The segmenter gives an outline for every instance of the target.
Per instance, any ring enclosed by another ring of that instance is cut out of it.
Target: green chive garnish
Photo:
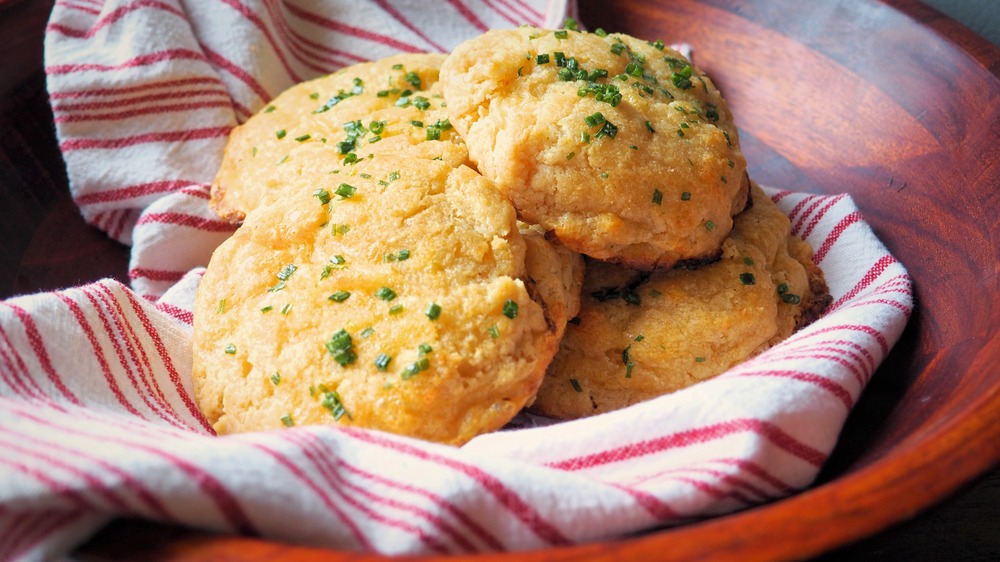
[[[503,315],[511,319],[516,319],[518,312],[518,303],[512,300],[513,299],[509,299],[504,303],[502,311]]]
[[[330,340],[325,343],[326,349],[341,366],[346,366],[356,360],[356,354],[353,350],[353,342],[349,333],[346,330],[342,329],[331,336]]]
[[[383,353],[381,353],[375,358],[374,363],[375,367],[380,371],[385,372],[387,368],[391,361],[391,357]]]
[[[397,294],[390,288],[384,286],[375,291],[375,296],[380,299],[386,301],[391,301],[396,298]]]
[[[230,343],[225,347],[224,351],[227,355],[228,354],[232,355],[236,353],[236,347],[234,344]]]
[[[312,194],[319,200],[322,205],[328,204],[331,197],[329,192],[323,188],[319,188]]]
[[[350,198],[354,196],[356,192],[356,188],[355,187],[345,183],[341,183],[338,187],[335,193],[345,199]]]
[[[346,300],[350,297],[351,293],[347,291],[342,290],[338,290],[329,296],[328,300],[336,302],[342,302]]]
[[[427,307],[425,310],[425,314],[430,320],[434,321],[438,319],[442,310],[441,306],[436,303],[432,302],[427,305]]]

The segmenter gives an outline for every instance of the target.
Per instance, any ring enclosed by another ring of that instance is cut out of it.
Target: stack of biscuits
[[[670,47],[619,34],[525,27],[487,32],[446,54],[408,54],[356,65],[288,89],[232,133],[212,189],[212,209],[241,228],[215,251],[198,291],[195,310],[194,383],[199,407],[220,434],[314,424],[348,424],[457,445],[503,426],[522,409],[558,419],[572,419],[622,408],[711,378],[782,340],[820,315],[831,299],[807,243],[790,234],[790,222],[749,178],[731,113],[711,80]]]

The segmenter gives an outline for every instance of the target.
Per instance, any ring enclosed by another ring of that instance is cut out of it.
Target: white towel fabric
[[[40,559],[65,554],[113,517],[125,515],[214,530],[252,534],[296,543],[391,553],[450,553],[542,548],[608,538],[736,510],[785,496],[809,485],[832,449],[847,414],[906,324],[912,304],[908,274],[876,239],[849,197],[770,191],[800,235],[812,243],[835,300],[829,314],[780,345],[719,377],[680,392],[591,419],[487,434],[458,449],[360,429],[315,426],[216,438],[197,408],[190,387],[193,294],[212,249],[233,231],[207,209],[208,189],[229,130],[291,84],[341,66],[402,51],[441,51],[485,29],[527,23],[557,27],[567,12],[567,4],[530,0],[367,1],[348,0],[57,0],[47,31],[46,61],[51,99],[74,198],[86,219],[132,247],[131,288],[110,280],[62,291],[10,299],[0,304],[0,559]]]

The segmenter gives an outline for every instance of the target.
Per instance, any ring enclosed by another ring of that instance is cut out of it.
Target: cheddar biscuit
[[[791,234],[789,220],[757,186],[752,187],[753,206],[736,217],[733,231],[724,243],[720,261],[694,269],[680,268],[663,272],[645,273],[591,260],[585,277],[580,314],[569,326],[532,408],[535,412],[557,418],[575,418],[614,410],[695,384],[716,375],[790,336],[795,330],[816,317],[831,301],[821,272],[812,262],[809,246]]]
[[[518,228],[513,208],[490,183],[466,166],[380,154],[347,166],[329,152],[293,151],[290,158],[303,160],[302,173],[287,179],[287,194],[250,212],[241,228],[215,251],[197,294],[194,334],[194,385],[200,407],[219,434],[306,424],[349,424],[458,445],[480,433],[499,428],[531,400],[558,345],[559,320],[545,309],[571,311],[571,282],[578,274],[564,272],[561,264],[576,268],[572,261],[544,259],[547,267],[525,267],[528,245]],[[545,297],[531,298],[538,286]]]
[[[286,189],[286,177],[303,173],[301,166],[304,160],[290,160],[290,152],[301,146],[349,162],[366,158],[372,154],[393,154],[425,159],[440,159],[453,165],[467,163],[467,153],[463,141],[452,129],[445,112],[438,75],[444,54],[403,54],[376,61],[349,66],[332,74],[296,85],[281,94],[230,134],[221,166],[213,182],[210,205],[220,217],[235,223],[242,221],[246,213]]]
[[[669,268],[681,260],[713,260],[731,228],[732,218],[747,201],[746,166],[730,110],[712,81],[675,50],[620,34],[602,36],[570,30],[554,31],[522,26],[518,29],[491,31],[459,45],[443,64],[440,75],[450,120],[466,141],[471,161],[511,199],[522,219],[551,231],[565,246],[595,258],[645,270]]]

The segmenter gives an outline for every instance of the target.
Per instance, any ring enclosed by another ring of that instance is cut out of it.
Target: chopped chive
[[[322,205],[328,204],[330,201],[330,193],[326,190],[322,188],[318,188],[313,194],[319,200]]]
[[[375,291],[375,296],[380,299],[386,301],[391,301],[396,298],[397,294],[390,288],[384,286]]]
[[[279,280],[284,281],[288,280],[291,276],[298,268],[293,264],[288,264],[281,269],[276,276]]]
[[[434,350],[429,344],[425,343],[421,343],[418,347],[418,352],[420,356],[422,356],[430,353]]]
[[[441,306],[436,303],[432,302],[427,305],[427,307],[425,310],[425,314],[432,322],[438,319],[442,310]]]
[[[419,127],[424,127],[424,123],[422,121],[416,120],[411,120],[410,123],[412,126]]]
[[[303,142],[310,139],[312,135],[308,134],[298,136],[293,139],[299,142]]]
[[[595,136],[595,138],[599,138],[607,136],[614,139],[620,129],[616,126],[610,122],[606,121],[602,127]]]
[[[753,274],[748,272],[744,272],[739,274],[739,279],[743,285],[755,285],[755,278]]]
[[[361,339],[366,339],[371,336],[374,332],[375,331],[373,327],[369,326],[364,329],[359,333],[359,337],[363,338]]]
[[[634,339],[635,342],[640,342],[644,340],[645,338],[643,334],[638,334]]]
[[[290,155],[286,154],[277,162],[278,165],[282,164],[288,160]]]
[[[645,125],[647,129],[650,133],[654,133],[656,132],[654,128],[652,126],[650,121],[646,119],[645,124]]]
[[[357,191],[355,187],[350,185],[346,183],[341,183],[338,187],[335,192],[338,195],[345,199],[353,197]]]
[[[219,301],[219,302],[217,310],[217,314],[223,314],[226,310],[226,299],[224,298]]]
[[[602,113],[596,111],[596,113],[586,116],[585,119],[586,124],[591,127],[604,123],[606,122],[605,118]]]
[[[577,21],[571,17],[567,17],[564,22],[563,27],[568,30],[573,31],[577,31],[579,30]]]
[[[572,160],[575,156],[575,152],[570,152],[566,157],[567,160]]]
[[[615,43],[611,45],[610,50],[613,54],[618,55],[620,55],[625,48],[624,44],[620,43]]]
[[[706,221],[705,226],[705,227],[709,232],[713,231],[715,227],[715,223],[714,222],[709,220],[710,221]]]
[[[547,54],[540,54],[536,56],[536,64],[548,64],[550,61],[550,56]]]
[[[349,333],[346,330],[342,329],[332,335],[325,345],[327,350],[340,365],[345,367],[356,360],[357,356],[353,349],[353,342]]]
[[[622,355],[622,359],[623,363],[626,367],[626,373],[625,378],[631,378],[632,371],[635,365],[635,363],[631,360],[630,355],[631,343],[623,350]]]
[[[232,355],[236,353],[236,347],[234,344],[230,343],[225,347],[224,352],[227,354]]]
[[[787,292],[789,288],[788,284],[783,282],[778,285],[776,289],[779,295],[784,295],[782,294],[788,293]]]
[[[658,189],[654,189],[652,197],[652,202],[657,205],[662,205],[662,192]]]
[[[280,129],[275,132],[277,139],[283,139],[286,135],[287,134],[285,129]]]
[[[488,327],[488,332],[491,337],[491,339],[496,339],[500,336],[498,327],[495,325]]]
[[[290,312],[292,307],[290,303],[286,303],[282,308],[280,311],[282,315],[286,315]]]
[[[697,357],[695,357],[694,360],[696,362],[705,362],[707,358],[699,356]]]
[[[391,357],[383,353],[381,353],[375,358],[374,363],[375,367],[380,371],[385,372],[387,369],[391,361]]]
[[[420,78],[418,74],[413,71],[409,71],[404,76],[404,80],[411,84],[415,89],[420,89],[422,83]]]
[[[410,258],[411,252],[407,249],[403,249],[398,252],[398,261],[404,261]]]
[[[271,311],[273,308],[274,307],[270,305],[266,305],[259,310],[263,313],[265,313]]]
[[[269,113],[274,111],[277,109],[276,106],[272,105],[268,105],[264,110],[264,113]]]
[[[415,362],[405,367],[402,373],[401,377],[403,380],[407,380],[419,373],[428,369],[429,367],[429,359],[426,357],[422,357]]]
[[[343,302],[349,298],[351,294],[349,291],[339,290],[329,296],[328,300],[335,302]]]
[[[403,312],[405,308],[402,304],[398,304],[390,307],[389,311],[388,311],[390,315],[394,315],[399,314]]]
[[[344,405],[339,394],[335,391],[325,391],[321,403],[322,406],[330,411],[336,421],[337,421],[346,414],[350,420],[351,416]]]
[[[754,261],[752,257],[748,256],[744,256],[742,261],[745,265],[750,266],[754,265]],[[787,285],[786,288],[787,290]]]
[[[291,415],[290,414],[286,414],[280,418],[280,420],[284,426],[289,427],[295,426],[294,425],[294,421]]]
[[[271,381],[273,385],[277,386],[281,381],[281,376],[279,372],[275,372],[274,374],[270,376],[270,381]]]
[[[793,305],[801,303],[801,296],[787,292],[783,294],[782,293],[781,298],[784,303]]]
[[[590,134],[586,131],[582,131],[581,134],[581,142],[589,144],[590,140]]]
[[[593,33],[599,37],[603,37],[602,38],[607,37],[607,32],[602,28],[596,28]]]
[[[567,39],[569,33],[565,30],[559,30],[554,32],[554,37],[557,39]]]
[[[511,319],[515,319],[517,316],[519,307],[516,301],[509,299],[504,303],[502,311],[503,315]]]
[[[582,390],[580,383],[575,378],[571,378],[570,383],[575,391],[576,392],[581,394]]]
[[[384,130],[386,123],[385,121],[372,121],[369,125],[369,129],[373,134],[377,135],[381,134]]]
[[[681,195],[680,199],[683,201],[689,201],[691,198],[691,193],[689,192],[682,192]]]

